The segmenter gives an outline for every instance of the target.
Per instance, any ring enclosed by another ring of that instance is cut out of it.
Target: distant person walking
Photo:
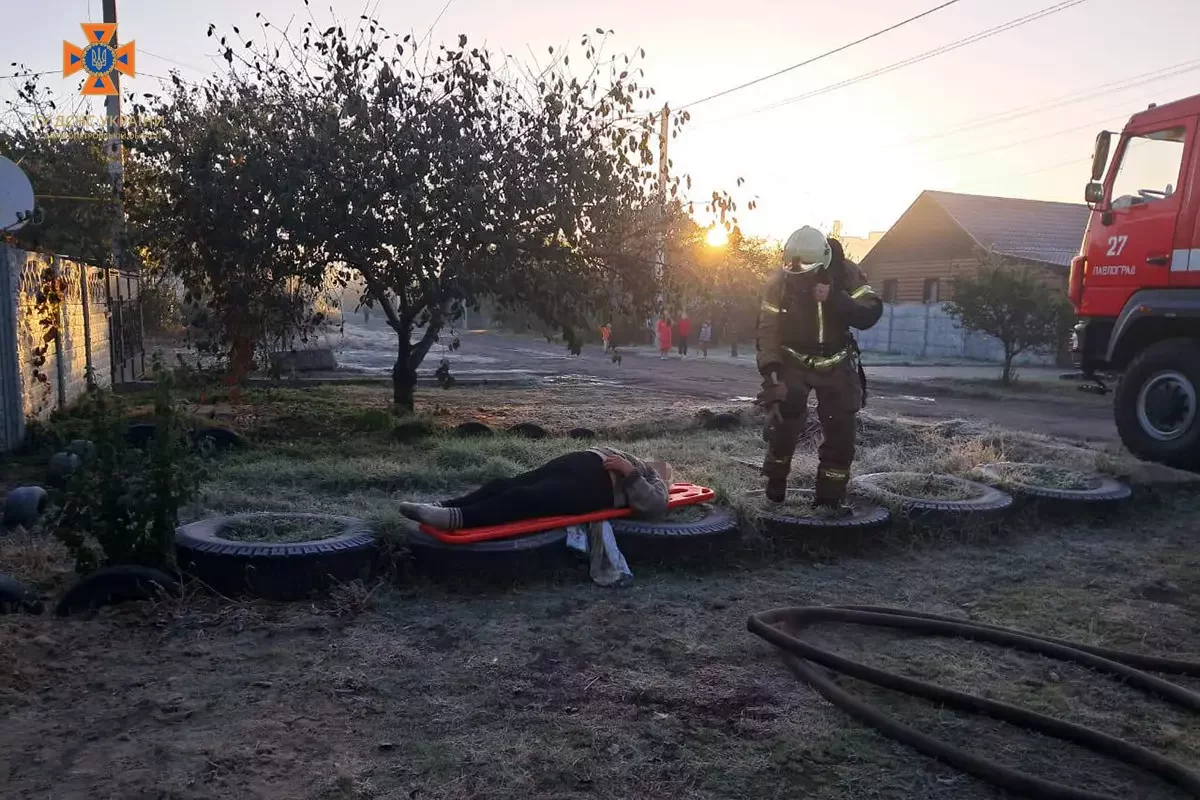
[[[601,326],[600,330],[603,346],[603,352],[607,354],[610,350],[611,330],[610,325],[606,324]]]
[[[709,346],[712,338],[712,326],[711,322],[706,320],[702,325],[699,335],[699,342],[703,357],[707,359]]]
[[[660,318],[657,327],[658,346],[661,360],[666,360],[671,348],[672,332],[670,322],[665,318]]]
[[[691,324],[686,314],[678,321],[679,339],[678,344],[679,351],[681,358],[686,358],[688,354],[688,347],[691,330]]]

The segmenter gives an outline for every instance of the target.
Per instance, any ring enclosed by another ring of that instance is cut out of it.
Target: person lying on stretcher
[[[673,470],[666,462],[640,459],[618,450],[602,447],[562,455],[535,469],[511,478],[493,480],[474,492],[435,504],[402,503],[399,510],[407,517],[441,530],[454,530],[495,526],[538,517],[585,514],[615,508],[633,508],[641,517],[656,518],[666,514]]]

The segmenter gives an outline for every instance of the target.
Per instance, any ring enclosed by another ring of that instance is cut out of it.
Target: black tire
[[[49,462],[47,476],[47,483],[52,486],[58,488],[64,487],[73,475],[82,465],[82,459],[77,455],[63,451],[54,454]]]
[[[47,493],[42,487],[34,486],[23,486],[10,491],[5,498],[5,503],[3,515],[3,525],[8,526],[15,526],[19,525],[28,528],[35,524],[44,512],[49,499]]]
[[[180,527],[176,532],[176,552],[181,569],[221,594],[232,597],[246,595],[275,600],[301,599],[326,589],[332,584],[369,578],[377,556],[375,535],[365,521],[354,518],[314,514],[240,514],[204,520]],[[341,523],[341,533],[331,538],[306,542],[242,542],[222,538],[219,532],[236,520],[263,516],[297,518],[323,518]]]
[[[82,578],[70,588],[57,605],[55,614],[65,616],[105,606],[134,601],[155,600],[170,596],[174,597],[180,595],[181,585],[177,579],[160,570],[139,566],[115,566],[100,569]]]
[[[580,440],[593,440],[598,438],[598,434],[589,428],[579,427],[573,429],[568,432],[568,436],[573,439]]]
[[[0,614],[18,613],[41,614],[44,610],[44,606],[38,594],[33,590],[15,579],[0,575]]]
[[[465,438],[486,437],[494,435],[494,430],[487,425],[479,422],[472,421],[460,424],[453,431],[454,435]]]
[[[619,547],[628,560],[665,560],[674,561],[713,555],[736,543],[740,537],[740,529],[736,517],[728,510],[708,504],[697,506],[706,513],[702,519],[692,522],[651,521],[628,517],[611,520],[611,525]]]
[[[1129,486],[1111,477],[1096,475],[1097,486],[1086,489],[1065,489],[1027,484],[1014,481],[1004,476],[1002,468],[1010,466],[1031,466],[1024,464],[1016,464],[1009,461],[983,465],[979,469],[980,476],[994,486],[1020,497],[1074,504],[1111,505],[1130,499],[1132,492]]]
[[[126,432],[126,441],[132,446],[139,449],[144,449],[156,438],[157,432],[157,428],[155,424],[151,423],[136,423],[130,425]]]
[[[881,529],[889,524],[891,517],[890,511],[885,506],[877,505],[862,497],[851,496],[846,499],[852,513],[847,516],[838,518],[804,517],[770,510],[753,512],[752,517],[771,532],[812,536],[818,534],[871,531]],[[814,494],[812,490],[799,489],[788,489],[788,498],[801,498],[810,502]],[[746,493],[747,497],[763,496],[766,492],[759,490]]]
[[[1133,454],[1142,459],[1192,471],[1200,470],[1200,341],[1188,338],[1164,340],[1148,347],[1133,360],[1123,374],[1114,396],[1114,415],[1118,432],[1123,443]],[[1151,394],[1158,386],[1173,396],[1191,406],[1177,432],[1155,429],[1154,418],[1158,416]]]
[[[447,544],[415,528],[408,532],[408,543],[414,568],[420,573],[434,578],[500,580],[519,580],[548,575],[568,567],[577,561],[577,556],[566,547],[567,534],[565,529],[558,529],[510,538],[467,544]]]
[[[435,432],[432,424],[425,420],[410,420],[397,424],[393,431],[393,438],[400,443],[408,443],[422,440],[430,436]]]
[[[533,440],[540,440],[550,437],[549,431],[540,425],[533,423],[519,423],[508,428],[507,433]]]
[[[878,501],[899,509],[911,516],[959,515],[995,515],[1010,510],[1014,499],[1007,493],[988,485],[949,475],[936,476],[973,488],[978,492],[977,496],[964,500],[939,500],[905,496],[890,490],[883,485],[884,479],[895,476],[915,475],[919,473],[894,472],[890,473],[875,473],[857,476],[851,483],[852,488]]]

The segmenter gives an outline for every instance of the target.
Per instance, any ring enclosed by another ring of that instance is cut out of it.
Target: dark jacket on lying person
[[[598,454],[602,458],[616,457],[624,459],[632,464],[635,471],[624,477],[611,473],[614,490],[613,507],[618,508],[628,507],[640,512],[639,516],[654,518],[665,516],[668,508],[670,471],[669,466],[660,461],[644,461],[623,451],[606,447],[598,447],[587,451]],[[659,469],[667,473],[666,479],[660,474]]]
[[[399,510],[408,517],[443,530],[496,526],[539,517],[581,515],[616,508],[630,508],[642,517],[657,518],[667,513],[672,469],[666,462],[641,459],[614,448],[600,447],[564,454],[538,468],[513,477],[491,481],[473,492],[435,505],[403,503]]]

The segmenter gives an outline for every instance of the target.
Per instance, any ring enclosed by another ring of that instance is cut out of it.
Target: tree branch
[[[408,358],[408,366],[411,371],[415,372],[422,362],[437,339],[443,323],[443,312],[440,307],[431,312],[431,318],[421,339],[410,351]]]

